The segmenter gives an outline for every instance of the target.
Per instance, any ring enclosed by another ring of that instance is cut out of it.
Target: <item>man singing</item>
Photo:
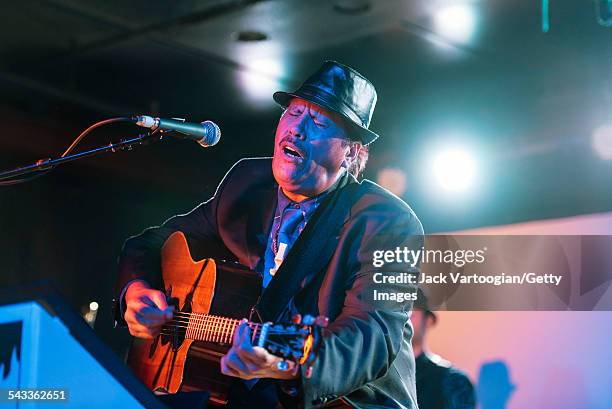
[[[365,166],[369,145],[379,136],[368,129],[377,98],[374,86],[353,68],[328,60],[294,93],[276,92],[273,98],[284,110],[276,130],[273,158],[242,159],[229,170],[212,198],[186,214],[174,216],[158,227],[150,228],[126,241],[119,262],[120,275],[117,287],[117,321],[125,320],[133,337],[153,338],[173,315],[159,284],[159,251],[165,240],[175,231],[182,231],[193,245],[201,246],[210,252],[238,262],[261,274],[264,289],[256,308],[262,319],[273,321],[286,319],[296,313],[328,316],[330,324],[324,330],[316,358],[309,368],[292,365],[286,370],[278,369],[278,358],[251,344],[249,328],[243,324],[236,331],[232,347],[221,361],[221,372],[236,378],[230,394],[230,407],[277,407],[292,394],[300,407],[315,407],[339,400],[355,407],[416,408],[415,373],[411,343],[412,329],[409,319],[412,302],[380,301],[373,298],[373,290],[402,293],[410,290],[409,286],[397,284],[375,284],[372,278],[375,272],[418,272],[400,261],[377,268],[372,265],[372,251],[415,245],[415,237],[422,239],[423,230],[418,218],[405,202],[369,180],[358,182],[356,178]]]

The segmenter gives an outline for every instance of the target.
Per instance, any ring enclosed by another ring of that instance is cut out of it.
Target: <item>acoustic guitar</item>
[[[249,316],[261,293],[262,280],[260,275],[239,264],[205,259],[197,262],[192,259],[186,239],[182,232],[175,232],[167,240],[162,248],[161,257],[162,276],[168,304],[176,307],[173,319],[164,325],[159,335],[151,340],[134,338],[128,356],[128,364],[138,378],[152,390],[161,393],[174,393],[182,391],[204,390],[210,392],[212,404],[225,405],[230,381],[236,379],[220,374],[220,359],[228,350],[231,345],[234,332],[242,318]],[[249,321],[253,345],[262,347],[274,355],[302,364],[313,361],[319,341],[321,326],[326,325],[326,318],[305,316],[302,320],[298,315],[292,323],[259,323]]]

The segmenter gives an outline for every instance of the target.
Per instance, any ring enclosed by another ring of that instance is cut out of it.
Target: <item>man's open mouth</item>
[[[286,145],[283,147],[283,151],[286,155],[297,158],[302,158],[302,156],[300,152],[299,152],[291,146]]]

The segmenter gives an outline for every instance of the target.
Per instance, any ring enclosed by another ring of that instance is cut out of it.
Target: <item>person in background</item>
[[[463,372],[452,366],[450,362],[431,352],[427,345],[427,333],[437,324],[437,316],[429,307],[427,298],[423,291],[419,288],[411,318],[414,331],[412,342],[416,365],[416,378],[417,398],[419,409],[476,409],[476,399],[474,387],[469,379]]]

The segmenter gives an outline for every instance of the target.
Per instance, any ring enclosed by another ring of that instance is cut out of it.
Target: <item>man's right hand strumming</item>
[[[124,317],[129,329],[130,334],[139,338],[150,339],[155,337],[161,331],[162,325],[173,318],[174,307],[167,305],[166,298],[163,292],[150,288],[146,282],[142,281],[134,281],[128,285],[125,295],[125,301],[126,309]]]

